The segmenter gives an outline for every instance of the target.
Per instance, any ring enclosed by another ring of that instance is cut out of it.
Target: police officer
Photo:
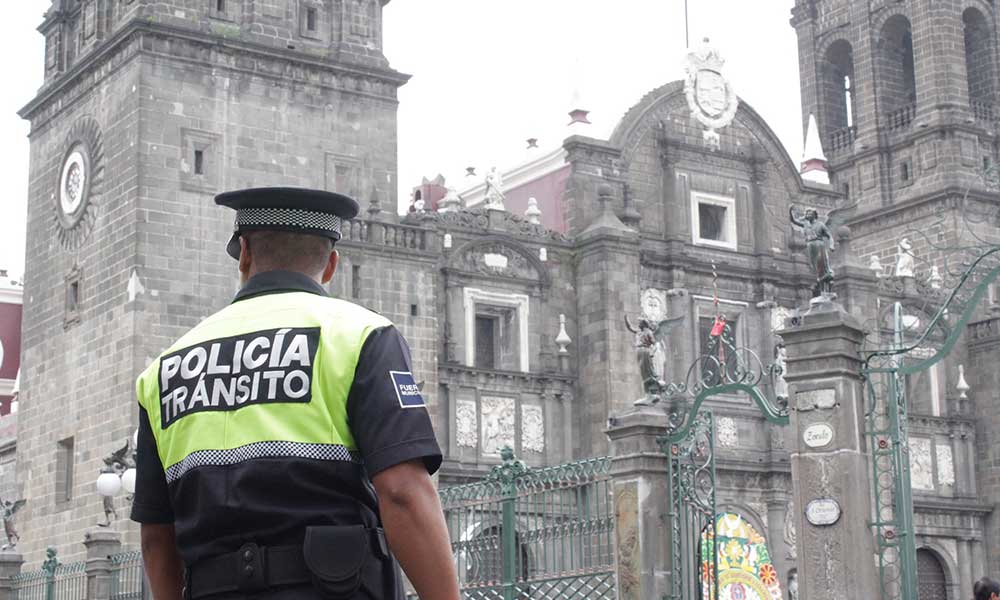
[[[151,364],[136,381],[140,413],[137,481],[131,518],[141,524],[141,545],[147,574],[156,599],[402,599],[402,587],[396,557],[422,600],[458,600],[457,581],[443,514],[431,478],[442,460],[420,390],[412,375],[408,345],[390,321],[357,305],[328,297],[324,287],[336,271],[342,222],[357,215],[358,203],[344,195],[296,188],[261,188],[222,193],[215,202],[236,210],[236,226],[226,252],[238,261],[243,286],[230,305],[201,322]]]

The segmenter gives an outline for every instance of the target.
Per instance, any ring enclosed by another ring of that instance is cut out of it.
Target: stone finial
[[[527,142],[527,149],[529,150],[538,149],[538,139],[534,137],[531,137],[526,140]]]
[[[559,314],[560,327],[559,332],[555,340],[556,343],[559,347],[559,354],[563,355],[568,353],[567,348],[572,342],[566,330],[566,318],[565,314]]]
[[[453,245],[453,238],[451,233],[445,233],[443,239],[443,247],[446,249],[451,249]]]
[[[145,289],[137,273],[137,269],[133,269],[133,270],[127,285],[128,302],[133,302],[136,298],[136,297],[145,293]]]
[[[455,188],[450,186],[448,186],[446,194],[438,203],[438,212],[453,212],[459,210],[462,205],[462,201]]]
[[[815,116],[810,113],[807,129],[803,154],[800,169],[801,176],[803,180],[824,184],[830,184],[829,175],[827,169],[827,162],[819,134]]]
[[[958,380],[956,385],[956,389],[959,393],[959,398],[964,400],[968,398],[967,393],[971,388],[970,387],[966,380],[964,372],[964,365],[959,364],[958,369],[959,373],[958,376]]]
[[[540,224],[540,217],[543,212],[539,209],[537,199],[531,196],[528,200],[528,206],[524,214],[525,218],[531,223],[536,225]]]
[[[547,262],[547,250],[545,247],[541,247],[540,249],[539,247],[539,260],[542,262]]]
[[[912,245],[907,238],[902,238],[898,244],[897,259],[895,270],[896,277],[914,277],[914,256],[912,252]]]
[[[377,187],[373,186],[370,197],[368,209],[367,210],[371,218],[375,218],[382,212],[380,195]]]
[[[467,177],[472,176],[476,176],[476,167],[472,166],[468,166],[470,167],[466,167],[466,175]]]

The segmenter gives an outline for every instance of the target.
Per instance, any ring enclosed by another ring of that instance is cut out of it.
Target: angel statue
[[[124,472],[130,467],[134,467],[134,452],[131,448],[131,439],[129,439],[124,446],[103,459],[105,465],[99,473],[104,474],[110,473],[121,477]],[[101,527],[110,527],[113,522],[118,519],[117,511],[114,505],[114,498],[111,496],[103,496],[102,500],[105,517],[105,523],[97,523]]]
[[[789,215],[792,223],[802,228],[806,239],[808,259],[816,278],[816,283],[813,289],[813,297],[828,296],[832,294],[832,283],[834,279],[834,273],[830,264],[830,253],[836,248],[833,234],[834,224],[834,218],[836,214],[853,208],[856,204],[851,206],[831,211],[823,221],[819,221],[818,212],[814,209],[807,210],[803,219],[796,217],[794,206],[789,206]]]
[[[663,366],[661,361],[656,361],[655,356],[658,350],[665,354],[666,348],[666,337],[670,329],[684,318],[678,317],[663,320],[658,322],[655,328],[649,320],[644,318],[639,320],[637,330],[625,315],[626,328],[635,335],[635,344],[643,386],[644,396],[635,402],[636,405],[651,405],[659,402],[666,385],[663,374]]]
[[[7,538],[7,543],[0,547],[0,550],[15,550],[19,539],[19,535],[15,527],[14,516],[24,505],[27,501],[23,499],[15,502],[7,500],[0,500],[0,505],[3,511],[2,516],[3,520],[4,532]]]

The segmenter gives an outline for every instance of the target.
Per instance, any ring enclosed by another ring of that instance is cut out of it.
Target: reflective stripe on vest
[[[372,330],[391,325],[387,319],[351,303],[303,292],[268,294],[235,302],[198,325],[154,361],[137,380],[137,398],[146,411],[168,481],[174,481],[193,468],[206,465],[229,465],[264,457],[290,457],[358,461],[356,444],[347,424],[347,401],[361,348]]]

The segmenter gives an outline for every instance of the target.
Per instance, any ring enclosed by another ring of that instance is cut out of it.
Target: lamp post
[[[98,492],[102,497],[105,515],[105,522],[97,524],[102,527],[109,527],[118,517],[114,504],[114,497],[124,488],[127,500],[130,502],[135,491],[136,476],[135,459],[135,449],[137,445],[138,430],[136,430],[131,439],[126,442],[125,446],[114,452],[104,460],[105,465],[102,469],[95,483]]]

